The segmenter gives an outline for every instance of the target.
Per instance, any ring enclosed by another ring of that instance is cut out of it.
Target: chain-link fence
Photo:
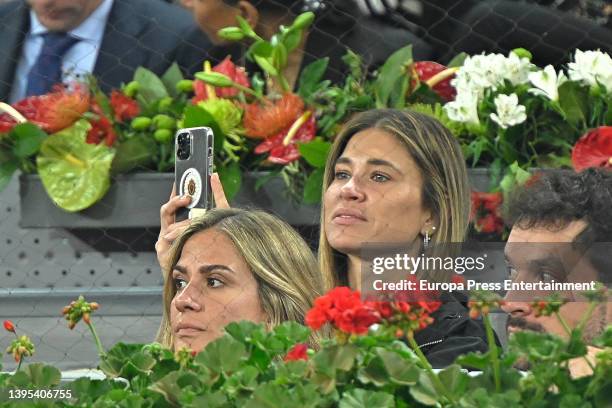
[[[38,349],[31,361],[45,361],[64,369],[96,366],[96,348],[83,324],[71,332],[60,314],[61,308],[80,294],[103,305],[95,317],[102,343],[108,346],[117,342],[148,342],[153,340],[160,323],[162,308],[162,278],[154,247],[158,233],[159,206],[167,199],[173,177],[169,176],[156,187],[147,187],[149,194],[122,214],[111,214],[113,204],[105,204],[103,211],[86,213],[85,219],[71,226],[69,221],[58,221],[47,197],[33,196],[22,202],[33,187],[27,180],[19,182],[16,175],[0,194],[0,320],[12,319],[21,333],[31,336]],[[303,66],[324,57],[330,57],[327,79],[339,83],[348,70],[341,59],[347,48],[354,49],[373,70],[396,50],[409,43],[414,44],[414,59],[447,62],[458,53],[506,52],[519,47],[530,49],[537,65],[565,63],[575,48],[612,51],[612,4],[599,0],[552,1],[396,0],[308,0],[302,3],[279,5],[292,12],[312,9],[318,16],[305,45]],[[243,56],[245,46],[212,45],[193,24],[193,17],[177,4],[169,5],[159,0],[117,0],[101,2],[100,11],[88,26],[91,32],[79,32],[80,42],[67,53],[63,65],[64,75],[93,73],[104,91],[129,83],[137,66],[144,66],[161,75],[175,60],[185,73],[199,71],[204,58],[219,60],[229,53],[249,67]],[[35,19],[24,2],[2,0],[0,6],[0,100],[14,102],[26,96],[28,76],[43,45],[38,36],[64,15],[83,13],[78,6],[68,6],[65,12],[55,10],[61,2],[29,2],[38,5],[39,19]],[[212,11],[208,16],[199,1],[182,1],[192,11],[200,25],[207,21],[219,28],[228,20]],[[293,222],[311,242],[315,243],[318,231],[316,207],[309,223],[302,220]],[[3,350],[12,338],[11,333],[1,332],[0,345]],[[15,365],[5,360],[4,369],[12,370]],[[268,7],[266,1],[252,3],[257,7]],[[114,216],[112,228],[103,224]],[[139,217],[146,221],[139,224],[132,220]],[[25,205],[29,209],[27,215],[21,212]]]

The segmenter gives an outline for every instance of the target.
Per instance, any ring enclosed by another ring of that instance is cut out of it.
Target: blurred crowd
[[[0,100],[17,101],[26,96],[47,92],[54,83],[93,73],[104,91],[129,81],[138,65],[160,74],[175,60],[186,74],[200,71],[204,58],[217,62],[229,54],[236,61],[250,67],[244,57],[245,43],[228,43],[217,36],[218,29],[235,24],[237,16],[243,16],[261,37],[270,38],[280,25],[289,24],[296,15],[309,10],[316,14],[315,22],[290,60],[285,76],[293,84],[304,66],[318,58],[330,57],[328,79],[339,82],[347,69],[341,60],[347,48],[356,52],[370,69],[374,69],[396,50],[407,44],[413,44],[415,59],[447,62],[458,53],[506,52],[522,46],[532,52],[536,64],[558,64],[566,62],[571,51],[577,48],[612,52],[611,3],[603,0],[544,0],[533,2],[505,0],[153,0],[0,0]]]

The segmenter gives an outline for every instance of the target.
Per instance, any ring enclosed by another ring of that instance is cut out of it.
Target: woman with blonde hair
[[[323,202],[319,248],[319,264],[327,289],[340,285],[347,285],[358,290],[369,277],[362,275],[362,268],[372,254],[366,250],[369,243],[393,247],[407,248],[413,256],[436,244],[463,242],[468,228],[470,211],[470,187],[464,158],[459,144],[451,132],[434,118],[408,110],[378,109],[357,114],[346,123],[334,141],[326,163],[323,185]],[[457,356],[472,351],[487,351],[486,333],[481,322],[469,319],[465,298],[455,293],[442,293],[440,299],[444,304],[433,315],[435,322],[414,336],[433,367],[443,367],[453,363]]]
[[[323,285],[315,258],[305,242],[290,226],[266,212],[235,209],[214,209],[195,219],[177,238],[170,249],[168,266],[164,271],[163,306],[163,317],[156,341],[174,349],[185,347],[198,352],[210,342],[223,334],[223,328],[231,322],[245,320],[262,323],[271,328],[285,321],[294,321],[302,323],[315,298],[322,294]],[[310,345],[317,347],[317,337],[313,335]]]

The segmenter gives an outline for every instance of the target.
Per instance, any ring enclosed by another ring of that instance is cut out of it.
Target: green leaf
[[[14,162],[5,162],[0,164],[0,192],[4,190],[11,180],[12,176],[17,169],[17,164]]]
[[[377,348],[375,352],[381,359],[390,379],[395,383],[403,385],[414,385],[418,379],[420,370],[415,363],[404,358],[397,353],[383,348]]]
[[[412,63],[412,46],[410,45],[399,49],[389,57],[382,67],[374,85],[374,91],[376,98],[376,108],[382,108],[389,107],[389,99],[392,92],[396,86],[400,77],[407,75],[406,70],[407,66]]]
[[[330,376],[335,376],[336,370],[349,371],[353,366],[359,349],[355,346],[350,344],[344,345],[333,345],[319,351],[313,358],[316,370]]]
[[[157,144],[152,138],[143,136],[138,136],[127,140],[118,145],[115,156],[112,163],[112,173],[117,174],[126,173],[132,170],[145,167],[152,163],[157,153]]]
[[[372,384],[377,387],[381,387],[386,385],[389,381],[388,373],[385,369],[384,364],[381,358],[377,356],[373,358],[364,366],[360,367],[357,373],[357,378],[364,384]]]
[[[468,386],[469,378],[466,373],[462,372],[460,366],[456,364],[453,364],[438,373],[438,377],[451,394],[459,398],[464,394]]]
[[[329,57],[325,57],[314,62],[305,67],[300,76],[298,83],[298,94],[304,98],[308,98],[317,88],[322,79],[328,66],[329,61]]]
[[[241,363],[247,356],[245,345],[229,336],[225,335],[208,344],[205,349],[196,356],[195,363],[199,364],[215,372],[220,372],[229,373],[237,370]]]
[[[185,128],[198,127],[206,126],[212,129],[214,136],[214,147],[215,151],[221,151],[223,148],[223,144],[225,137],[220,127],[210,113],[198,106],[194,105],[189,105],[184,110],[183,122],[182,126]]]
[[[87,132],[90,128],[90,124],[85,120],[80,120],[72,126],[49,137],[43,142],[37,160],[37,169],[45,189],[55,204],[67,211],[74,212],[90,207],[104,196],[110,186],[110,168],[116,151],[102,144],[89,144],[85,141]]]
[[[176,88],[176,84],[180,81],[184,79],[183,75],[177,63],[173,61],[173,63],[166,71],[162,76],[161,79],[167,90],[172,97],[176,97],[180,94]]]
[[[12,152],[18,159],[24,159],[38,153],[42,142],[48,137],[46,133],[36,125],[26,122],[15,126],[10,132],[10,136],[14,141]]]
[[[284,46],[289,53],[296,49],[300,43],[302,39],[302,35],[303,31],[300,29],[293,29],[288,31],[286,35],[284,36],[283,41]]]
[[[374,407],[379,408],[391,408],[395,407],[393,395],[385,392],[380,392],[356,388],[344,393],[339,405],[340,408],[370,408]]]
[[[40,363],[32,363],[27,366],[24,371],[28,378],[29,378],[30,384],[37,388],[50,388],[59,384],[61,379],[61,372],[57,368]]]
[[[277,71],[281,71],[285,67],[287,63],[288,53],[286,47],[281,43],[274,48],[272,55],[272,62],[275,67],[277,67]]]
[[[320,203],[321,201],[323,185],[324,168],[317,168],[309,175],[305,183],[304,187],[303,200],[305,204],[313,204]]]
[[[607,347],[612,347],[612,325],[608,325],[605,330],[601,335],[597,337],[593,340],[593,344],[594,346],[602,348]]]
[[[396,86],[394,86],[389,98],[389,106],[396,109],[401,109],[405,107],[406,103],[406,94],[408,89],[409,83],[409,79],[408,75],[403,75],[397,79]]]
[[[254,43],[249,49],[249,54],[253,56],[253,57],[258,56],[266,58],[271,57],[273,50],[273,46],[269,43],[265,41],[261,40]]]
[[[252,398],[246,403],[245,408],[271,408],[290,407],[294,406],[295,402],[288,390],[280,385],[272,383],[265,383],[258,386],[254,392]]]
[[[240,189],[242,181],[242,173],[239,164],[234,162],[224,167],[219,167],[217,170],[225,193],[228,200],[231,200],[237,194]]]
[[[573,81],[568,81],[559,86],[559,104],[565,115],[567,121],[574,126],[581,127],[587,122],[589,108],[588,105],[588,89],[577,82]]]
[[[470,353],[462,355],[457,358],[456,363],[462,366],[470,368],[477,370],[484,371],[485,368],[490,365],[490,356],[487,354],[478,353],[474,352],[470,352]]]
[[[447,65],[448,68],[455,67],[461,67],[464,63],[464,62],[468,55],[464,52],[460,52],[462,53],[457,54]]]
[[[439,395],[434,386],[431,380],[426,372],[422,371],[420,375],[418,383],[414,386],[410,388],[410,393],[413,398],[418,402],[424,405],[431,406],[438,405]]]
[[[326,163],[329,152],[331,148],[331,142],[315,140],[307,143],[298,143],[298,149],[302,157],[312,166],[316,168],[324,168]]]
[[[280,172],[279,170],[275,170],[277,171],[272,171],[262,177],[258,177],[255,183],[254,188],[255,192],[259,191],[259,189],[269,181],[273,179],[274,178],[279,176]]]
[[[138,67],[134,75],[134,80],[140,84],[138,95],[146,105],[148,105],[158,100],[169,96],[168,92],[164,83],[154,72],[142,67]]]

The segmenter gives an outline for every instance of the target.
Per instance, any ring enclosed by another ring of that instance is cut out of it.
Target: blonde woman
[[[463,242],[468,228],[470,209],[470,187],[463,155],[459,144],[450,131],[433,118],[414,112],[388,109],[366,111],[353,117],[343,128],[334,141],[325,167],[319,250],[319,264],[327,288],[342,285],[361,288],[361,270],[364,245],[368,243],[381,243],[392,246],[400,244],[420,250],[427,244]],[[434,368],[450,365],[457,356],[466,352],[487,350],[486,334],[482,324],[469,319],[464,299],[452,294],[442,294],[443,305],[433,316],[436,322],[416,334],[415,338]]]
[[[302,323],[315,298],[322,294],[323,284],[315,258],[302,238],[287,224],[273,216],[261,211],[251,211],[236,209],[215,209],[194,220],[178,237],[170,249],[168,267],[164,269],[163,316],[157,341],[174,349],[185,347],[198,352],[210,342],[222,335],[224,326],[234,321],[247,320],[265,324],[270,328],[288,320]],[[315,348],[318,341],[314,336],[310,341]]]

